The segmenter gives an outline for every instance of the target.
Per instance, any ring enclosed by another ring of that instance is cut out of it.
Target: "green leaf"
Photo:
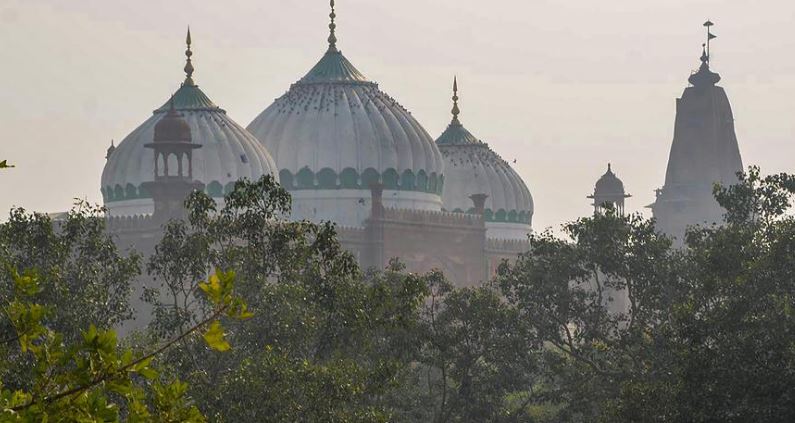
[[[222,327],[219,321],[215,320],[207,331],[203,336],[206,342],[211,348],[221,352],[229,350],[231,346],[225,339],[225,335]]]
[[[158,377],[159,373],[154,369],[150,367],[146,367],[142,368],[137,370],[137,371],[140,375],[149,380],[154,380]]]
[[[19,275],[14,269],[10,269],[15,286],[15,292],[21,296],[27,296],[29,297],[41,292],[42,289],[39,285],[37,272],[26,271],[23,275]]]

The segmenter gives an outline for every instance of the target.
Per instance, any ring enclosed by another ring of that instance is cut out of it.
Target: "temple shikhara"
[[[734,128],[734,119],[727,95],[723,88],[716,85],[722,78],[710,70],[709,42],[715,37],[710,31],[712,23],[708,21],[704,24],[707,29],[707,42],[703,47],[700,69],[689,77],[690,86],[685,89],[682,97],[677,99],[673,141],[670,153],[664,186],[658,190],[656,200],[651,206],[659,230],[674,237],[681,243],[686,228],[691,225],[716,223],[722,220],[723,211],[713,196],[713,184],[731,185],[737,181],[737,173],[744,169]]]
[[[490,278],[498,264],[528,250],[535,203],[527,184],[501,156],[464,126],[458,81],[453,78],[450,124],[435,140],[412,114],[349,61],[338,46],[335,8],[332,0],[328,41],[320,61],[244,128],[202,91],[194,78],[192,39],[188,31],[184,80],[174,94],[165,94],[151,116],[117,145],[109,147],[100,186],[108,215],[108,227],[120,244],[148,254],[161,237],[163,223],[183,215],[182,201],[193,190],[202,190],[220,202],[238,179],[256,180],[265,175],[273,175],[292,196],[292,219],[336,223],[342,244],[366,267],[384,267],[393,256],[405,263],[409,271],[422,272],[440,268],[458,285],[474,284]],[[700,69],[689,77],[690,84],[677,101],[673,143],[664,184],[651,207],[660,230],[680,239],[688,225],[721,221],[722,210],[712,198],[713,183],[731,183],[742,166],[726,91],[716,85],[720,77],[710,70],[709,51],[705,45]],[[590,198],[597,214],[609,206],[625,213],[625,186],[608,164],[607,172],[599,179]]]

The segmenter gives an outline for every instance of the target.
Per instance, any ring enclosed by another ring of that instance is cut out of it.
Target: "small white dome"
[[[514,169],[485,143],[474,136],[458,121],[459,112],[457,103],[458,97],[454,95],[453,121],[436,142],[444,156],[446,177],[443,195],[444,208],[448,211],[471,213],[475,211],[471,196],[477,194],[486,194],[484,219],[487,227],[487,237],[499,239],[514,239],[525,240],[530,232],[534,207],[532,195],[524,182]]]
[[[206,193],[219,200],[231,189],[234,182],[245,177],[254,181],[267,174],[277,176],[275,163],[269,154],[256,138],[227,116],[226,112],[214,104],[193,82],[190,75],[173,97],[174,106],[190,127],[192,142],[202,146],[193,152],[193,178],[205,184]],[[153,141],[155,126],[169,109],[168,103],[154,111],[152,116],[126,137],[115,149],[109,150],[108,157],[101,179],[101,189],[105,205],[113,216],[148,214],[153,213],[153,199],[141,184],[154,180],[154,154],[144,146]]]
[[[257,137],[273,156],[280,170],[280,183],[293,194],[293,217],[314,220],[329,220],[347,226],[359,226],[369,214],[370,184],[377,181],[384,185],[384,202],[387,207],[434,210],[441,210],[443,160],[440,152],[427,132],[406,109],[368,80],[332,45],[315,67],[264,111],[248,126],[248,130]]]

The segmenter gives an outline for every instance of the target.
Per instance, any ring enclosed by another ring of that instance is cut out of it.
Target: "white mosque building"
[[[257,179],[270,173],[292,194],[292,218],[336,223],[342,242],[365,267],[382,267],[394,256],[404,261],[410,271],[445,270],[458,284],[471,284],[486,279],[503,259],[510,259],[527,249],[533,214],[533,200],[527,185],[506,161],[463,127],[459,120],[458,87],[454,81],[453,118],[447,129],[435,141],[413,115],[360,72],[337,48],[334,4],[333,0],[327,50],[318,63],[244,129],[212,102],[194,81],[190,32],[187,38],[185,80],[173,96],[116,146],[109,149],[100,187],[110,218],[110,228],[121,241],[147,253],[158,239],[165,216],[157,216],[158,202],[177,201],[151,191],[159,183],[198,188],[220,201],[239,178]],[[155,144],[156,124],[168,114],[181,117],[190,129],[190,136],[183,140],[169,140],[169,131],[161,131]],[[192,156],[152,152],[167,145],[184,146],[191,142]],[[156,191],[183,197],[186,191],[164,185]],[[179,170],[177,175],[162,176],[163,169]]]

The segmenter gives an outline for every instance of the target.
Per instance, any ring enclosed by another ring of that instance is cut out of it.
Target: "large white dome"
[[[192,143],[201,145],[193,154],[193,175],[195,179],[204,183],[208,194],[220,200],[231,188],[234,182],[242,178],[255,180],[264,175],[277,175],[276,165],[266,149],[246,130],[227,116],[226,112],[217,106],[199,89],[190,76],[193,70],[189,63],[186,67],[189,76],[173,97],[174,106],[191,128]],[[151,214],[153,210],[153,200],[142,184],[154,180],[154,156],[152,150],[145,148],[145,144],[152,143],[155,125],[169,109],[167,103],[154,111],[151,117],[132,132],[114,149],[109,150],[108,159],[101,178],[101,189],[105,205],[112,216],[127,215]]]
[[[281,184],[293,195],[293,217],[315,221],[328,220],[346,226],[360,226],[370,213],[370,184],[377,181],[384,185],[384,202],[387,207],[433,210],[440,210],[443,181],[443,158],[431,137],[410,113],[394,99],[380,90],[377,84],[369,81],[336,49],[333,33],[328,51],[307,75],[291,86],[288,92],[279,98],[250,123],[247,129],[256,136],[273,156],[279,168]]]
[[[460,122],[458,118],[457,92],[454,97],[453,120],[436,142],[444,157],[446,178],[443,196],[444,208],[449,211],[475,213],[474,205],[470,197],[476,194],[487,194],[484,216],[488,238],[525,240],[530,233],[534,208],[533,198],[525,183],[512,167],[488,146],[470,133]],[[453,87],[457,91],[457,83]]]

